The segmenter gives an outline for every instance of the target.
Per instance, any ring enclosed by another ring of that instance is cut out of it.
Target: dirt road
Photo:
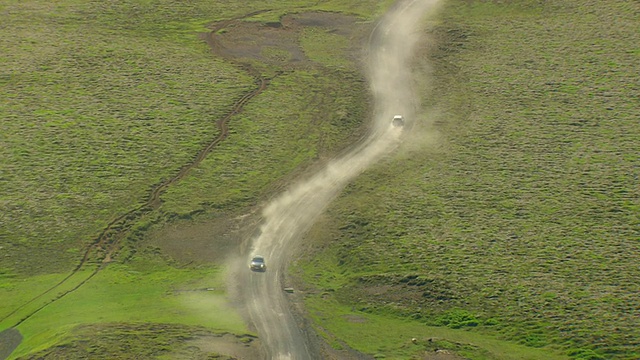
[[[267,359],[314,359],[319,357],[305,333],[305,329],[297,323],[289,308],[287,293],[283,291],[284,270],[294,247],[299,243],[301,237],[310,227],[317,217],[348,183],[383,156],[394,150],[401,143],[403,131],[409,130],[419,104],[411,89],[412,79],[409,64],[417,38],[420,20],[437,6],[438,0],[409,0],[400,2],[386,14],[373,31],[369,40],[368,75],[375,100],[376,119],[371,131],[367,138],[342,157],[335,159],[317,173],[294,184],[265,208],[263,212],[264,221],[259,235],[253,241],[245,262],[241,261],[236,265],[236,280],[246,284],[241,292],[250,320],[264,343]],[[255,254],[264,255],[268,267],[266,272],[252,272],[247,268],[250,257]],[[409,126],[404,128],[391,126],[391,120],[394,114],[404,114]]]

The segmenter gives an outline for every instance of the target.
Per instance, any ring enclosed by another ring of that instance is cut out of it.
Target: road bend
[[[375,117],[372,129],[365,139],[352,147],[344,156],[334,159],[318,172],[295,183],[264,208],[260,232],[253,240],[250,253],[237,270],[244,274],[235,279],[243,281],[241,293],[250,321],[264,344],[266,359],[300,360],[320,358],[307,340],[306,329],[293,317],[283,288],[284,270],[291,254],[291,250],[332,200],[341,192],[348,183],[374,163],[397,148],[401,141],[403,131],[408,131],[412,126],[392,127],[391,120],[394,114],[403,114],[409,126],[415,118],[418,101],[412,90],[412,78],[410,63],[415,45],[419,38],[419,31],[422,19],[436,8],[439,0],[407,0],[399,2],[385,14],[372,32],[368,42],[368,78],[375,101]],[[267,272],[249,272],[248,265],[250,257],[257,254],[264,256],[267,264]]]

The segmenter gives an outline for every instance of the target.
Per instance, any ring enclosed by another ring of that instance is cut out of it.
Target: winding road
[[[303,234],[311,227],[315,220],[348,183],[383,156],[393,151],[401,143],[403,131],[409,131],[410,125],[404,128],[391,126],[391,120],[394,114],[403,114],[410,124],[416,116],[415,110],[420,106],[412,90],[412,76],[409,65],[418,36],[421,20],[431,11],[435,10],[439,0],[408,0],[398,2],[381,20],[373,30],[368,43],[368,76],[375,102],[375,121],[369,135],[340,158],[335,159],[315,174],[296,183],[264,208],[260,234],[253,239],[246,261],[238,263],[235,268],[236,280],[244,284],[241,294],[250,320],[263,342],[267,359],[315,359],[319,356],[307,340],[304,327],[298,324],[290,310],[287,295],[283,290],[284,271],[293,248],[298,244]],[[265,256],[268,267],[267,272],[249,272],[248,261],[255,253]]]

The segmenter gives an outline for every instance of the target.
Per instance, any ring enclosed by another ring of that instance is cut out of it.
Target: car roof
[[[255,255],[253,258],[253,260],[259,260],[257,259],[261,260],[264,260],[264,257],[260,255]]]

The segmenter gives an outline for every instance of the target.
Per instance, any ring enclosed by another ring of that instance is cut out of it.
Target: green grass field
[[[188,266],[137,248],[135,242],[172,219],[212,218],[245,211],[281,186],[281,179],[346,146],[366,120],[367,98],[363,77],[354,63],[347,61],[352,40],[342,35],[314,32],[299,34],[299,46],[308,58],[308,65],[298,68],[270,66],[244,59],[234,61],[213,55],[207,43],[200,38],[215,22],[236,19],[249,23],[277,22],[283,14],[317,10],[339,12],[356,18],[364,27],[384,11],[390,2],[303,1],[280,3],[265,1],[214,3],[207,1],[174,2],[166,1],[95,2],[66,0],[53,3],[42,1],[0,1],[3,23],[0,39],[0,83],[2,90],[0,113],[0,186],[2,190],[0,206],[0,331],[16,324],[25,339],[11,357],[28,356],[97,357],[162,356],[182,347],[188,334],[234,333],[241,337],[246,333],[244,321],[226,304],[222,270],[217,264]],[[230,135],[203,161],[161,193],[161,205],[150,212],[145,206],[154,188],[174,178],[203,149],[220,134],[215,123],[229,114],[241,98],[256,89],[259,77],[270,81],[266,89],[247,104],[240,114],[230,118]],[[105,252],[93,251],[77,273],[72,272],[109,223],[126,214],[131,214],[108,231],[106,240],[120,242],[109,266],[99,268]],[[269,47],[262,56],[278,58],[286,53]],[[216,291],[196,291],[204,286]]]
[[[218,264],[186,266],[156,252],[136,249],[137,241],[177,219],[199,222],[245,212],[268,199],[301,171],[341,150],[361,133],[370,112],[370,100],[359,64],[352,62],[363,33],[394,1],[252,1],[234,2],[188,1],[0,1],[0,223],[0,331],[17,324],[25,340],[11,357],[81,358],[160,357],[186,350],[186,340],[223,332],[251,338],[240,316],[225,302],[224,269]],[[631,1],[503,1],[449,0],[431,24],[436,47],[425,45],[418,55],[418,71],[430,69],[431,79],[420,83],[425,110],[400,151],[365,173],[349,186],[307,236],[312,249],[293,266],[295,275],[305,281],[309,313],[319,332],[336,348],[347,346],[380,357],[406,359],[426,350],[447,349],[473,359],[633,359],[640,356],[640,333],[637,327],[640,228],[638,66],[640,62],[638,4]],[[275,46],[263,48],[259,60],[216,57],[201,36],[213,23],[235,19],[249,25],[278,21],[282,15],[316,10],[343,13],[358,19],[354,37],[309,26],[296,35],[297,46],[307,59],[300,67],[286,65],[289,53]],[[171,179],[219,134],[216,122],[230,113],[238,100],[255,89],[259,77],[269,80],[268,86],[230,120],[230,134],[204,160],[160,194],[162,204],[118,223],[113,231],[124,236],[110,264],[98,272],[102,253],[93,253],[77,274],[71,272],[110,222],[145,205],[154,187]],[[68,281],[46,292],[70,274]]]
[[[388,333],[380,331],[380,337],[359,331],[360,325],[318,316],[319,324],[353,347],[392,358],[408,358],[406,339],[429,337],[451,338],[450,328],[457,329],[458,342],[483,346],[474,336],[487,335],[530,347],[532,358],[547,359],[549,355],[535,353],[539,349],[581,359],[636,359],[640,354],[637,311],[639,303],[640,214],[638,181],[640,130],[638,74],[640,25],[635,18],[639,4],[627,1],[600,2],[559,0],[547,2],[447,1],[433,32],[438,45],[426,55],[433,61],[434,83],[424,90],[426,109],[415,133],[437,132],[435,145],[419,147],[429,139],[412,137],[394,159],[380,164],[357,179],[330,208],[326,217],[308,235],[319,244],[296,268],[310,286],[309,307],[319,313],[334,311],[319,298],[332,299],[348,310],[349,316],[382,316],[387,319],[413,319],[389,330],[404,339],[378,350],[370,344],[383,344]],[[491,350],[489,358],[506,358]],[[419,323],[437,327],[413,328]],[[471,358],[485,358],[480,350]]]
[[[241,334],[247,331],[241,319],[224,297],[226,291],[224,274],[215,268],[183,269],[168,268],[163,263],[154,264],[147,260],[139,261],[134,260],[125,266],[119,265],[110,266],[76,291],[46,307],[34,317],[17,326],[25,339],[13,355],[18,356],[34,351],[43,350],[53,345],[70,341],[73,329],[82,324],[140,323],[173,324],[205,328],[211,331],[221,331]]]

